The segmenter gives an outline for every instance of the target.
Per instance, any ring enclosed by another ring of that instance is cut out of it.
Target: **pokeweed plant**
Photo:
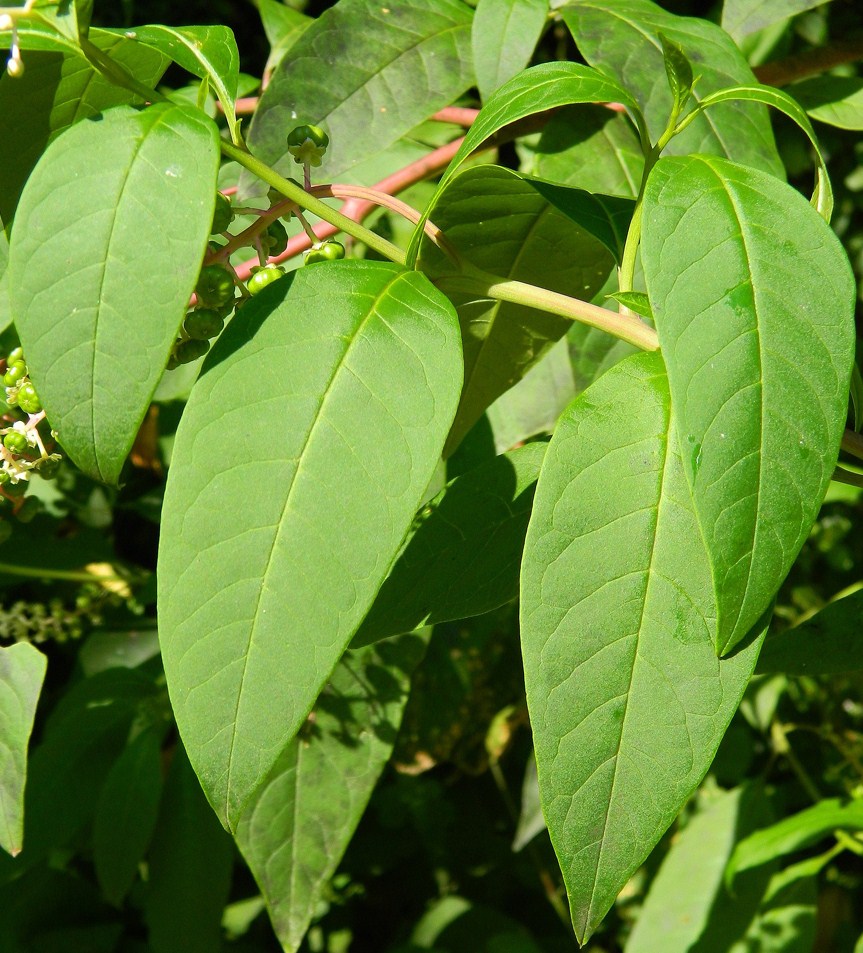
[[[342,0],[292,33],[246,131],[237,118],[238,51],[227,27],[90,28],[91,3],[33,0],[0,13],[10,61],[2,84],[5,263],[2,312],[22,346],[7,358],[1,494],[16,510],[31,474],[65,456],[92,479],[116,486],[161,379],[204,357],[176,434],[164,498],[158,564],[158,633],[171,705],[188,760],[213,809],[253,869],[283,947],[296,950],[387,760],[430,624],[486,613],[519,596],[523,666],[542,808],[564,879],[575,936],[584,944],[703,779],[754,672],[776,594],[809,534],[831,479],[856,479],[835,469],[848,415],[855,345],[855,284],[847,257],[829,225],[833,194],[808,114],[790,94],[758,82],[731,36],[714,24],[674,16],[647,0],[575,0],[555,10],[585,62],[528,63],[549,15],[545,3],[439,0],[383,8],[369,0]],[[547,446],[529,430],[447,483],[441,465],[467,447],[483,414],[549,353],[577,322],[625,346],[561,412]],[[530,174],[470,159],[491,143],[562,110],[587,122],[599,105],[614,114],[619,181],[603,190],[550,156]],[[421,210],[363,182],[398,169],[407,132],[478,85],[484,101]],[[15,690],[2,787],[2,845],[13,853],[22,849],[24,755],[45,662],[34,647],[2,649],[3,680]],[[796,122],[818,158],[811,202],[785,181],[766,107]],[[327,198],[379,205],[411,224],[400,245],[332,207]],[[198,104],[165,95],[157,83],[170,61],[200,79]],[[327,699],[367,691],[352,713],[352,745]],[[147,733],[128,750],[131,768],[158,761],[159,736]],[[107,894],[121,898],[135,872],[103,863]],[[204,109],[209,93],[219,100],[223,128]],[[304,247],[306,267],[284,270]],[[818,654],[798,640],[791,657]],[[818,831],[846,823],[835,811]]]

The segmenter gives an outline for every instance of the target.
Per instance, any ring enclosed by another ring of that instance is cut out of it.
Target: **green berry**
[[[345,249],[343,245],[336,241],[327,241],[314,246],[304,254],[304,263],[307,265],[320,262],[341,260],[345,257]]]
[[[206,308],[218,309],[233,299],[234,295],[234,280],[230,273],[220,265],[211,265],[202,268],[195,290],[196,294],[201,305]]]
[[[42,405],[34,386],[31,381],[27,381],[18,389],[18,406],[25,412],[29,414],[36,414],[42,411]]]
[[[248,280],[246,284],[250,295],[257,295],[266,287],[280,278],[284,275],[284,270],[277,266],[266,266],[256,270]]]
[[[189,339],[176,345],[173,355],[178,364],[185,364],[190,363],[204,356],[208,351],[210,346],[208,341],[194,339]]]
[[[285,251],[288,242],[288,238],[286,230],[283,224],[279,220],[275,220],[261,236],[261,242],[264,249],[270,257],[278,255]]]
[[[29,446],[26,436],[18,431],[13,431],[6,434],[3,439],[3,443],[6,449],[15,454],[20,454],[26,451]]]
[[[224,321],[221,315],[214,310],[206,309],[198,309],[188,313],[184,321],[183,328],[189,338],[205,341],[218,335],[224,329]]]
[[[7,357],[7,367],[17,363],[24,363],[23,349],[19,346],[12,350]]]
[[[227,230],[233,219],[233,212],[230,198],[217,191],[213,220],[211,230],[211,234],[221,234]]]
[[[42,460],[38,465],[37,471],[42,478],[48,480],[54,479],[58,474],[60,467],[60,460],[49,457]]]
[[[294,128],[287,138],[288,150],[297,163],[303,164],[307,162],[312,166],[320,166],[329,142],[329,137],[320,127],[311,125],[302,125]]]
[[[17,385],[22,378],[26,377],[27,373],[27,367],[23,361],[16,361],[8,366],[7,370],[4,376],[4,382],[5,386],[10,387]]]

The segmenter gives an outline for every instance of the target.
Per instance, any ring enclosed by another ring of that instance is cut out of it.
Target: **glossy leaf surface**
[[[10,248],[10,293],[15,320],[35,386],[64,450],[87,475],[110,484],[116,482],[166,362],[198,274],[212,219],[219,151],[217,127],[199,111],[179,106],[158,104],[141,111],[119,106],[98,119],[75,124],[49,146],[27,183],[17,210]]]
[[[172,703],[192,764],[223,823],[233,829],[244,806],[298,730],[384,579],[429,483],[454,414],[460,388],[460,346],[455,312],[424,276],[385,263],[346,261],[301,269],[270,286],[249,303],[221,337],[193,391],[177,433],[163,511],[159,574],[160,637]],[[225,500],[246,498],[250,480],[255,486],[254,502],[224,520]],[[279,697],[279,717],[272,717],[272,697]]]
[[[24,642],[0,648],[0,847],[14,856],[22,849],[24,822],[24,790],[27,773],[27,748],[47,664],[46,657],[30,644]]]
[[[544,27],[548,13],[548,0],[478,0],[472,26],[472,51],[478,86],[483,99],[487,99],[496,89],[527,66]]]
[[[297,951],[325,889],[338,866],[392,750],[410,687],[410,676],[424,653],[425,638],[408,634],[344,656],[316,704],[312,716],[299,737],[291,742],[244,812],[237,829],[236,840],[260,886],[279,940],[286,951]]]
[[[718,609],[717,650],[723,654],[743,639],[770,603],[809,532],[819,508],[835,464],[846,415],[848,386],[854,351],[854,280],[841,245],[824,221],[799,193],[772,177],[713,156],[662,158],[652,172],[645,194],[642,259],[681,437],[683,461],[710,558]]]
[[[672,94],[667,83],[660,79],[665,72],[660,32],[680,47],[691,62],[698,79],[692,94],[693,105],[712,92],[729,86],[754,82],[754,77],[744,57],[727,34],[714,24],[699,19],[678,17],[648,0],[576,0],[562,8],[560,13],[571,32],[580,51],[591,65],[612,71],[635,98],[642,109],[653,141],[657,140],[665,128],[672,107]],[[697,152],[720,154],[784,178],[784,169],[778,157],[766,111],[756,104],[727,104],[696,119],[685,132],[673,139],[666,148],[667,153],[682,154]]]
[[[626,882],[654,846],[705,773],[751,674],[759,648],[757,640],[725,661],[717,660],[713,645],[714,610],[709,570],[670,420],[670,395],[660,356],[640,354],[620,362],[573,402],[556,427],[540,476],[522,564],[521,631],[527,693],[545,817],[565,878],[577,938],[582,942],[590,936]]]
[[[354,637],[354,647],[430,624],[471,617],[496,609],[518,595],[518,569],[533,498],[533,492],[545,452],[545,445],[536,443],[505,454],[456,478],[420,512],[412,533],[377,596],[371,610]]]

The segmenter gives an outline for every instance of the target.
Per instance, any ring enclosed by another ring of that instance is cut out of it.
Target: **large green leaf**
[[[478,85],[482,98],[486,99],[500,86],[527,66],[546,23],[549,5],[548,0],[478,0],[472,26],[472,41],[473,59]]]
[[[6,647],[0,647],[0,847],[14,856],[22,849],[24,821],[24,790],[27,773],[27,748],[47,663],[46,657],[29,643],[20,643]]]
[[[481,166],[462,172],[447,188],[435,209],[435,223],[460,253],[475,266],[509,279],[529,281],[554,291],[590,299],[602,285],[614,265],[612,256],[598,240],[550,203],[536,187],[509,170],[491,166]],[[464,344],[465,380],[459,411],[444,452],[448,456],[492,402],[516,383],[570,328],[571,320],[523,306],[478,297],[470,292],[451,291],[450,295],[459,313]],[[434,245],[426,243],[422,252],[422,268],[433,274],[446,274],[454,269]]]
[[[247,139],[256,154],[282,172],[292,176],[297,168],[287,151],[286,135],[296,124],[308,122],[324,126],[331,140],[320,174],[324,181],[331,180],[378,152],[463,93],[473,82],[470,51],[471,12],[460,0],[424,0],[383,6],[375,0],[342,0],[315,20],[280,62],[260,100]]]
[[[316,704],[303,735],[291,742],[244,812],[237,827],[236,840],[260,886],[279,940],[286,951],[297,951],[325,888],[336,870],[392,750],[410,687],[410,676],[423,655],[426,640],[417,635],[408,635],[345,655]]]
[[[11,306],[33,379],[60,442],[73,461],[90,476],[111,483],[116,482],[164,367],[195,283],[211,226],[219,157],[218,128],[197,109],[159,103],[142,111],[117,106],[100,118],[75,124],[50,144],[23,190],[13,228],[9,260]]]
[[[291,7],[284,4],[278,0],[258,0],[257,7],[266,36],[271,48],[264,71],[264,76],[267,81],[272,72],[288,51],[314,21],[312,18]]]
[[[638,107],[630,94],[611,77],[584,65],[566,62],[555,62],[538,65],[522,72],[497,90],[480,111],[441,179],[435,194],[428,204],[412,237],[408,261],[418,253],[424,223],[435,208],[436,201],[471,153],[487,139],[506,125],[531,115],[558,107],[578,103],[619,102],[631,110],[639,118]],[[438,216],[436,209],[434,213],[436,224]]]
[[[771,673],[778,672],[795,675],[813,675],[841,673],[863,669],[863,591],[857,591],[830,604],[800,625],[782,633],[769,636],[765,642],[758,664],[758,673]]]
[[[846,418],[849,382],[854,353],[854,278],[841,244],[817,212],[793,189],[769,175],[711,156],[661,158],[650,176],[645,193],[642,256],[648,289],[668,373],[687,475],[710,558],[717,601],[717,650],[722,654],[738,643],[764,612],[810,531],[833,471]]]
[[[721,26],[738,41],[752,33],[782,21],[814,7],[823,4],[827,0],[723,0]]]
[[[386,263],[353,261],[302,269],[275,283],[244,308],[242,321],[232,323],[220,340],[193,391],[177,433],[164,503],[159,564],[159,632],[173,706],[191,761],[222,821],[233,829],[242,809],[297,732],[383,581],[432,477],[456,407],[461,379],[460,345],[455,313],[425,277]],[[248,501],[224,519],[226,500]]]
[[[788,91],[797,100],[801,103],[811,117],[821,122],[845,129],[863,131],[863,78],[844,76],[822,75],[791,86]]]
[[[488,612],[515,598],[518,592],[518,569],[533,498],[533,492],[545,452],[545,444],[532,444],[496,458],[456,478],[421,511],[417,524],[353,641],[354,648],[392,635],[411,631],[423,625],[466,618]]]
[[[67,127],[113,106],[141,101],[136,94],[109,81],[79,54],[34,52],[27,55],[26,71],[21,77],[14,79],[5,74],[0,79],[0,113],[4,121],[4,133],[0,140],[0,179],[4,183],[0,194],[0,214],[6,223],[11,224],[20,194],[28,177],[48,143]],[[139,46],[125,37],[95,31],[91,41],[112,60],[132,72],[140,82],[151,87],[158,81],[169,61],[157,51]]]
[[[620,79],[642,107],[653,141],[657,140],[665,127],[671,110],[672,94],[664,76],[665,70],[660,33],[681,47],[691,62],[698,78],[692,97],[695,104],[709,94],[728,86],[755,83],[755,78],[743,55],[728,35],[716,25],[701,19],[678,17],[647,0],[575,0],[562,8],[560,12],[585,59],[594,66],[609,70]],[[665,152],[684,154],[698,152],[725,155],[735,160],[784,178],[784,169],[778,157],[766,111],[756,104],[729,103],[698,117],[685,132],[671,140]]]
[[[844,802],[835,798],[826,799],[811,807],[785,818],[769,827],[757,831],[738,844],[733,853],[726,870],[726,878],[729,882],[741,872],[807,847],[829,836],[837,829],[863,831],[863,800]]]
[[[670,420],[668,384],[659,354],[639,354],[622,361],[572,402],[555,429],[540,476],[522,563],[521,632],[528,705],[533,729],[541,796],[550,835],[563,871],[577,937],[582,943],[592,934],[619,892],[665,831],[708,768],[753,670],[760,639],[723,661],[717,659],[713,645],[714,609],[708,566]]]

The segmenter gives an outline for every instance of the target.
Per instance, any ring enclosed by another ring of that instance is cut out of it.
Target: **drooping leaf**
[[[829,0],[723,0],[721,27],[739,41],[750,34],[820,5]]]
[[[109,81],[77,53],[34,52],[28,54],[24,75],[14,79],[5,74],[0,79],[0,113],[4,118],[4,134],[0,139],[0,178],[4,182],[0,193],[0,215],[10,226],[24,184],[48,144],[67,127],[114,106],[141,101],[136,94]],[[141,83],[150,86],[157,83],[169,61],[157,51],[139,46],[125,37],[95,31],[90,41],[112,60],[132,72]]]
[[[222,947],[222,914],[230,889],[234,850],[231,839],[220,826],[208,804],[181,744],[177,744],[163,793],[157,824],[148,858],[148,882],[143,904],[146,923],[149,931],[149,948],[155,953],[209,953]]]
[[[834,798],[824,800],[813,806],[787,817],[768,827],[755,832],[736,846],[726,869],[726,879],[729,883],[741,872],[802,849],[828,837],[836,830],[863,831],[863,800],[842,801]]]
[[[162,786],[161,741],[162,732],[151,729],[141,732],[126,748],[114,764],[102,789],[96,811],[93,835],[93,854],[97,879],[105,897],[113,904],[119,905],[133,883],[140,863],[144,857],[156,823]]]
[[[24,791],[27,774],[27,749],[38,700],[47,665],[46,657],[30,644],[24,642],[0,648],[0,847],[14,856],[22,849],[24,827]]]
[[[821,122],[844,129],[863,131],[863,78],[842,76],[823,75],[792,85],[787,92],[802,105],[811,117]]]
[[[395,634],[412,631],[423,625],[466,618],[495,609],[518,596],[518,568],[533,497],[533,492],[545,452],[545,444],[535,443],[501,456],[456,478],[420,512],[415,527],[352,642],[355,648]]]
[[[474,67],[481,96],[485,100],[498,88],[527,66],[546,23],[549,5],[548,0],[479,0],[476,7],[471,34]]]
[[[245,803],[263,781],[300,726],[371,603],[401,545],[433,473],[457,403],[461,377],[459,336],[453,308],[425,277],[386,263],[351,261],[299,269],[256,297],[223,334],[193,391],[176,436],[163,511],[159,569],[159,630],[168,685],[181,734],[202,785],[224,823],[233,829]],[[226,520],[221,516],[226,500],[247,498],[251,479],[255,497]]]
[[[240,818],[235,837],[266,899],[274,928],[285,951],[297,951],[325,888],[337,868],[393,747],[410,687],[410,677],[425,650],[425,639],[418,635],[405,635],[343,656],[300,736],[291,742]]]
[[[567,887],[575,931],[580,943],[591,935],[630,876],[644,860],[706,772],[754,667],[760,639],[725,660],[717,660],[713,645],[714,608],[708,567],[670,420],[670,395],[660,356],[642,353],[620,362],[573,402],[556,427],[540,476],[522,564],[521,632],[527,694],[545,816]]]
[[[713,156],[661,158],[650,176],[645,194],[642,257],[650,299],[668,372],[686,472],[710,559],[717,601],[717,651],[724,654],[745,636],[768,606],[809,532],[833,471],[846,416],[848,387],[854,354],[854,282],[848,261],[836,236],[800,194],[773,177]]]
[[[52,29],[76,44],[88,35],[94,0],[36,0],[32,4],[32,13]]]
[[[450,104],[473,83],[470,52],[471,11],[460,0],[427,0],[383,6],[375,0],[343,0],[316,19],[282,60],[260,100],[247,137],[254,153],[286,175],[294,175],[297,168],[287,151],[286,136],[297,123],[322,125],[331,139],[320,173],[323,181],[344,177],[344,173],[388,146],[439,109]]]
[[[115,483],[165,365],[198,274],[212,220],[219,155],[217,126],[196,109],[159,103],[142,111],[117,106],[100,118],[72,125],[49,146],[29,179],[20,200],[12,234],[9,266],[12,309],[34,383],[63,448],[80,468],[96,479]]]
[[[779,634],[769,636],[765,642],[756,670],[761,674],[779,672],[791,675],[818,675],[839,673],[863,669],[863,591],[857,591],[830,604],[798,626]]]
[[[665,71],[660,32],[679,46],[692,65],[697,80],[691,100],[695,105],[707,95],[728,86],[755,83],[754,76],[743,55],[728,35],[716,25],[702,19],[678,17],[648,0],[576,0],[561,8],[560,14],[572,33],[579,50],[590,64],[613,72],[636,99],[642,109],[653,141],[663,132],[672,108],[672,94],[667,83],[656,81]],[[766,110],[752,103],[731,103],[698,117],[685,132],[673,138],[666,148],[666,153],[687,154],[694,152],[718,154],[784,178],[784,170],[777,153]]]
[[[130,31],[115,31],[132,41],[157,50],[194,75],[207,80],[220,101],[230,128],[236,127],[236,118],[234,109],[239,75],[239,55],[233,32],[230,28],[220,25],[175,27],[157,24],[137,27]]]
[[[437,191],[427,206],[415,230],[408,252],[409,264],[417,254],[424,224],[434,209],[437,224],[436,202],[469,155],[487,139],[506,125],[531,115],[558,107],[579,103],[618,102],[632,111],[636,119],[640,121],[638,107],[629,93],[611,77],[583,65],[567,62],[556,62],[538,65],[522,72],[498,89],[483,106],[441,179]]]
[[[465,170],[447,188],[435,209],[435,222],[460,253],[475,266],[506,278],[528,281],[555,291],[590,299],[602,285],[614,264],[611,255],[601,243],[552,205],[533,185],[524,181],[515,173],[491,165]],[[488,406],[515,383],[569,330],[570,320],[525,306],[476,297],[475,293],[450,290],[450,296],[456,306],[462,328],[465,360],[465,380],[459,410],[444,452],[448,457]],[[436,247],[427,242],[422,252],[422,268],[437,276],[454,270]]]
[[[658,35],[661,45],[666,73],[672,95],[673,111],[680,112],[692,93],[693,79],[692,66],[681,46],[659,31]]]

